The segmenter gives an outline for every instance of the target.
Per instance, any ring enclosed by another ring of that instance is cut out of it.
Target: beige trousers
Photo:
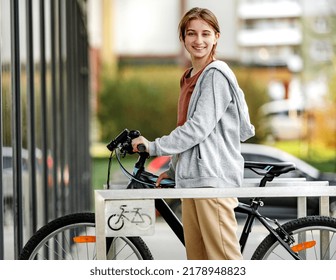
[[[238,200],[235,198],[216,198],[212,199],[182,199],[182,217],[184,232],[186,251],[188,260],[239,260],[243,258],[240,252],[240,247],[237,235],[237,223],[234,212],[234,208],[238,205]]]

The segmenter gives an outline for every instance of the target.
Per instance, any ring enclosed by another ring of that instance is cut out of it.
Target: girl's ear
[[[220,33],[216,33],[215,36],[215,40],[214,44],[216,45],[218,40],[220,37]]]

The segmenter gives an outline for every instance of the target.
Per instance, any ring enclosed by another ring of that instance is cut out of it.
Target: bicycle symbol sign
[[[105,218],[106,222],[105,229],[106,236],[137,236],[150,235],[154,234],[155,224],[155,211],[154,200],[112,200],[105,204]]]

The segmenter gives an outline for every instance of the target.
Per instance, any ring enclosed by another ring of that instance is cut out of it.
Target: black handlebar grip
[[[146,152],[146,146],[143,144],[139,144],[137,147],[139,152]]]
[[[136,130],[131,130],[128,135],[130,135],[128,136],[132,139],[134,139],[140,136],[141,135],[140,131]]]

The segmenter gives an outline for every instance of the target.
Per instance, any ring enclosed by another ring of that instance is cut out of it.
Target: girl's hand
[[[139,152],[138,147],[139,144],[143,144],[146,148],[146,152],[149,152],[148,146],[149,148],[149,142],[145,137],[141,136],[140,136],[134,139],[132,139],[132,144],[133,152]]]
[[[157,188],[158,187],[160,186],[160,182],[164,179],[168,179],[170,178],[167,173],[168,172],[164,172],[160,174],[155,184]]]

